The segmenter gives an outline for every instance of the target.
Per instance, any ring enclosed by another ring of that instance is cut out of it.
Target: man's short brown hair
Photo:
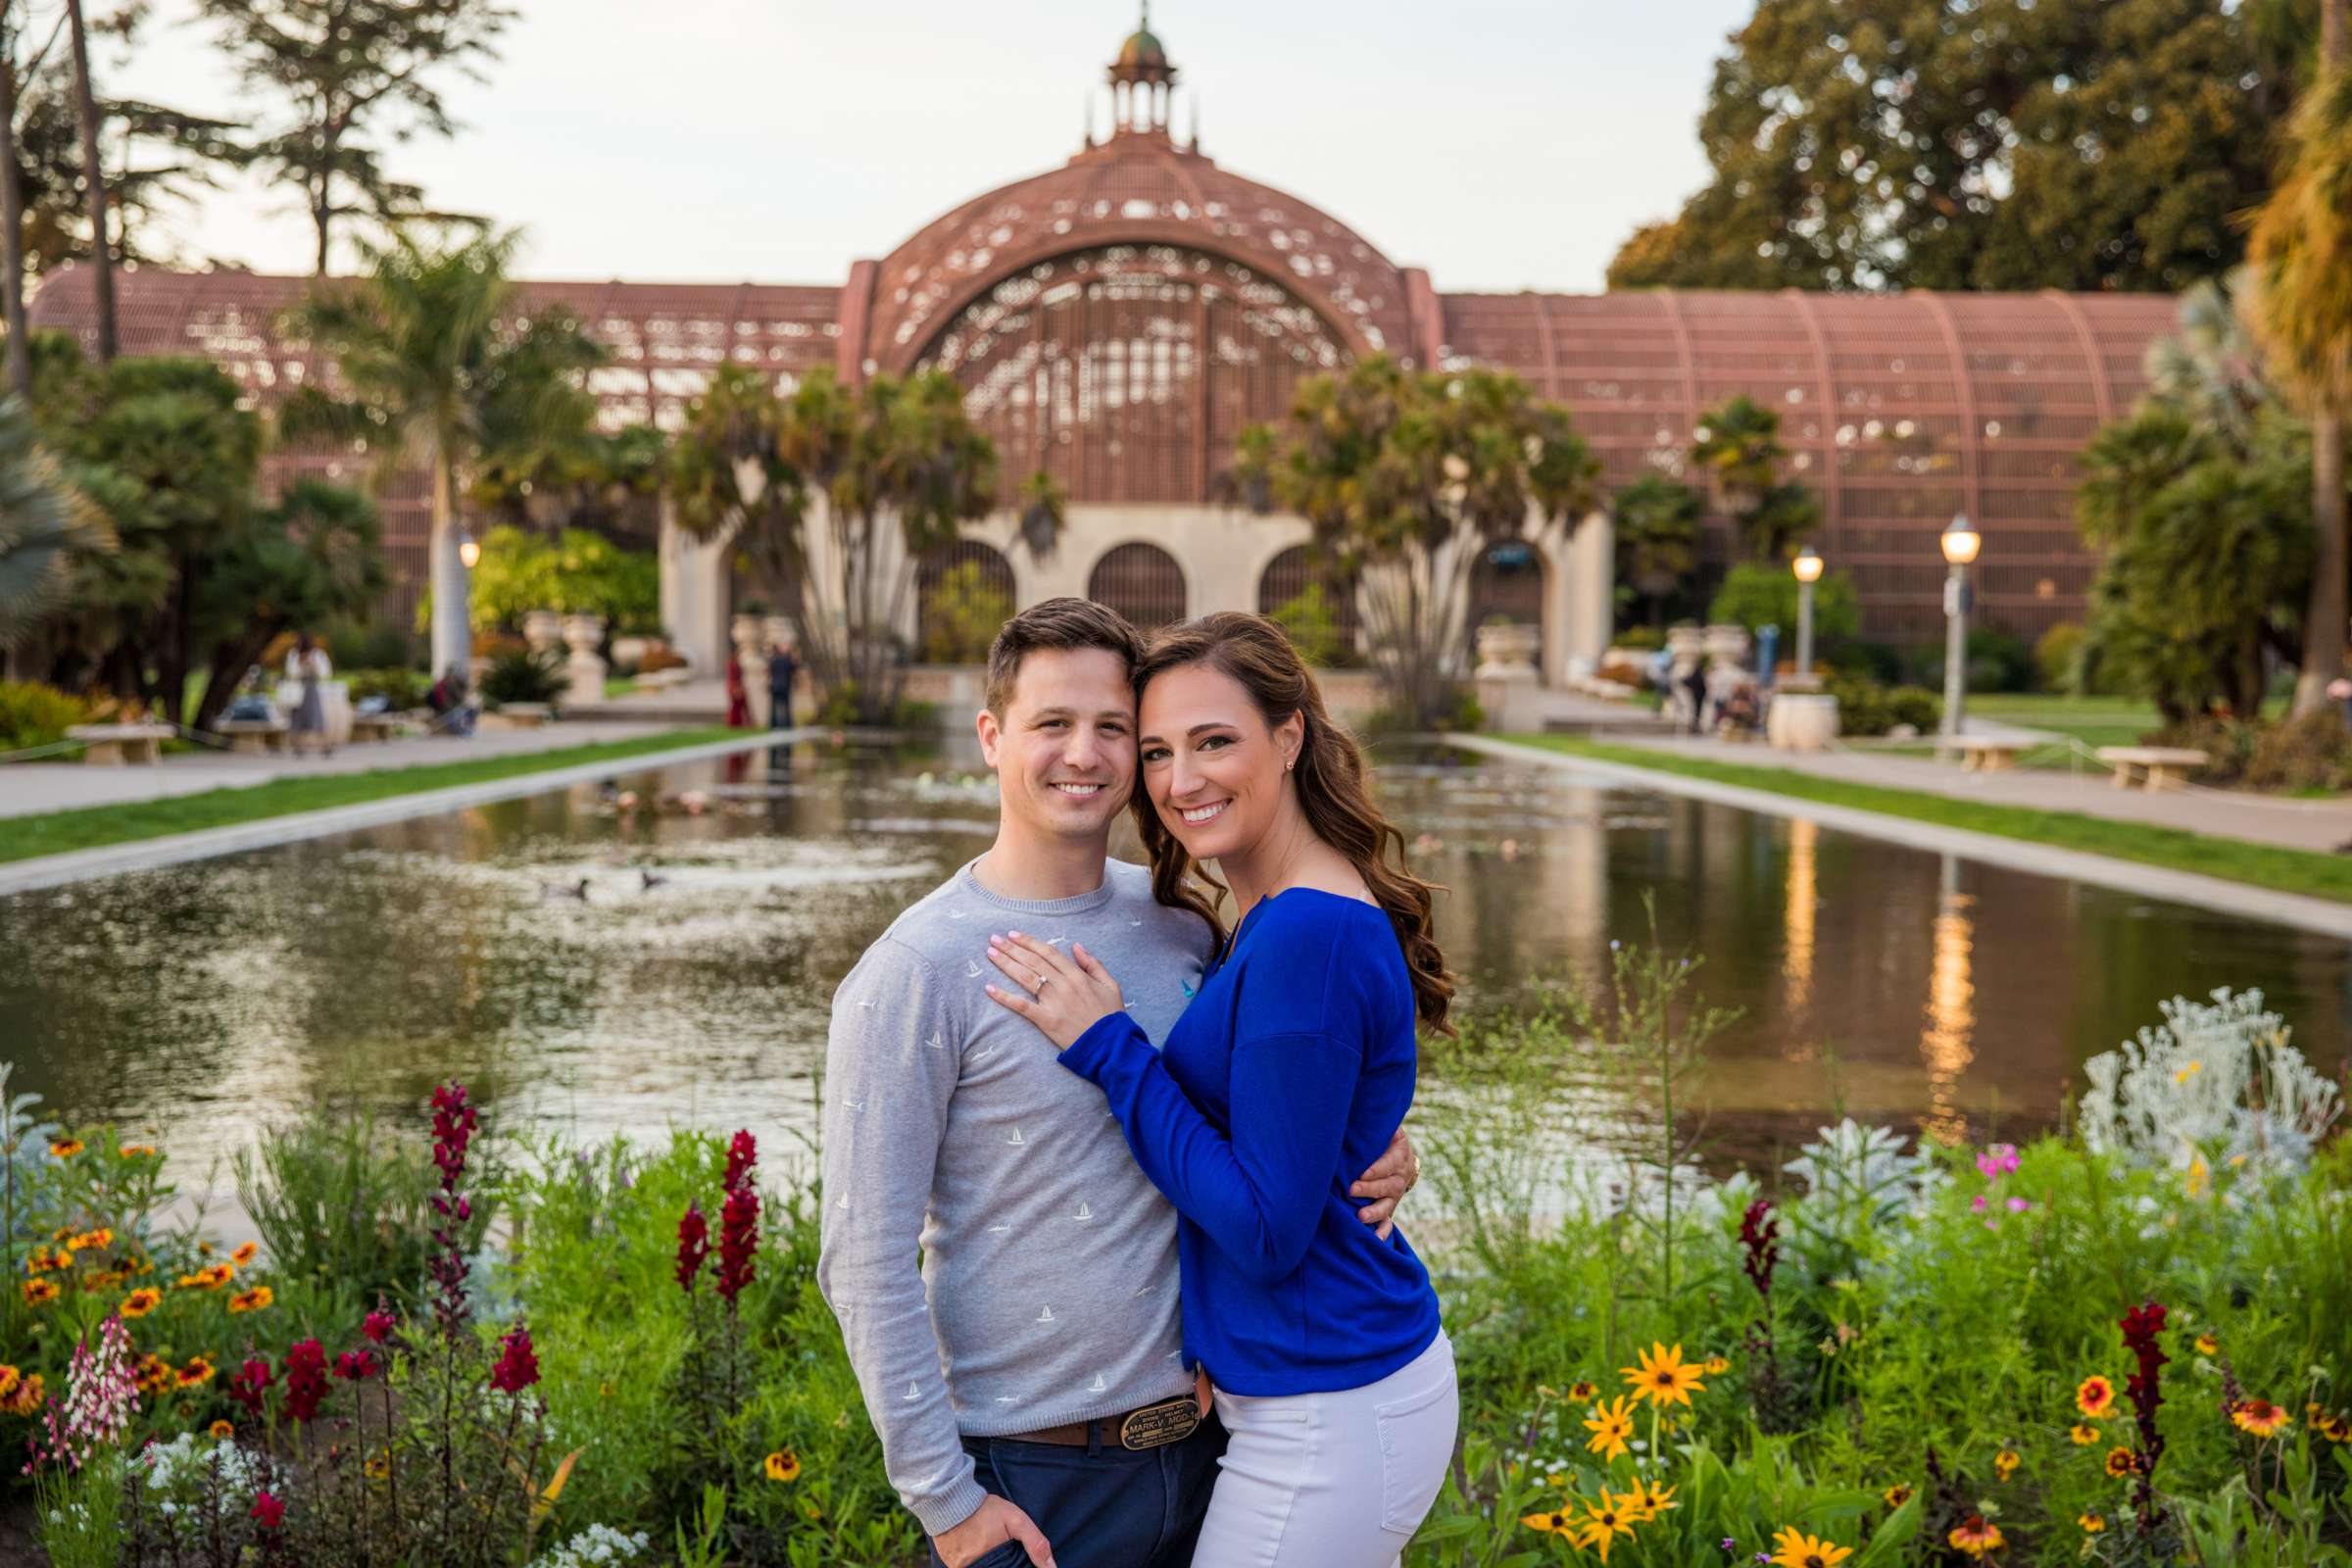
[[[1116,656],[1131,674],[1143,655],[1144,641],[1137,629],[1117,612],[1087,599],[1059,597],[1038,602],[1006,621],[990,644],[985,705],[1003,721],[1023,661],[1031,652],[1101,649]]]

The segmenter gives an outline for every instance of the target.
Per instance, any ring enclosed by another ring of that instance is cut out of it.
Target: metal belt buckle
[[[1123,1448],[1139,1451],[1180,1441],[1190,1436],[1200,1426],[1200,1418],[1194,1396],[1187,1395],[1134,1411],[1122,1421],[1118,1435]]]

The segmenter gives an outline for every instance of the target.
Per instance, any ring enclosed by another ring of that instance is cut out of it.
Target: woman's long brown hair
[[[1330,717],[1313,675],[1279,626],[1262,615],[1223,611],[1170,626],[1153,637],[1135,672],[1138,697],[1156,674],[1202,663],[1240,683],[1270,729],[1297,712],[1303,726],[1303,745],[1291,774],[1309,829],[1349,860],[1392,922],[1413,986],[1417,1015],[1429,1027],[1451,1035],[1446,1018],[1456,983],[1434,937],[1432,886],[1407,870],[1403,835],[1375,806],[1364,783],[1361,752],[1351,735]],[[1159,818],[1139,772],[1131,808],[1152,865],[1154,895],[1162,905],[1193,909],[1208,921],[1222,942],[1226,931],[1218,909],[1227,890],[1203,872],[1198,873],[1189,853]]]

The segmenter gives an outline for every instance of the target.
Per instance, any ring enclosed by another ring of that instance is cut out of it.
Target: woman
[[[740,656],[730,652],[726,660],[724,688],[726,700],[725,726],[732,729],[752,727],[752,715],[748,698],[748,691]]]
[[[1102,1088],[1142,1168],[1179,1209],[1185,1354],[1210,1377],[1229,1444],[1194,1560],[1204,1568],[1375,1568],[1396,1562],[1441,1488],[1459,1414],[1452,1357],[1427,1272],[1399,1233],[1383,1240],[1356,1220],[1347,1179],[1385,1150],[1413,1098],[1416,1022],[1444,1030],[1453,985],[1432,934],[1430,887],[1402,869],[1402,839],[1367,797],[1357,747],[1329,717],[1313,679],[1281,630],[1262,616],[1223,612],[1162,632],[1139,666],[1141,773],[1135,808],[1161,902],[1195,907],[1220,929],[1220,952],[1159,1052],[1125,1014],[1118,985],[1085,950],[1015,932],[992,940],[989,956],[1013,984],[987,988],[993,999],[1030,1018],[1060,1051],[1062,1064]],[[1212,861],[1237,903],[1238,925],[1226,939],[1214,907],[1187,883],[1197,861]]]
[[[299,683],[299,697],[290,720],[289,746],[297,757],[306,750],[306,741],[330,757],[333,751],[326,732],[326,721],[321,684],[332,672],[327,656],[308,632],[302,632],[287,658],[286,678]]]

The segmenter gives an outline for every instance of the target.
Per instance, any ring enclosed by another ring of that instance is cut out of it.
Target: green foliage
[[[0,681],[0,753],[45,746],[62,740],[68,727],[86,721],[87,705],[78,698],[37,682]]]
[[[381,163],[385,147],[422,131],[446,137],[456,129],[437,83],[454,74],[478,77],[481,64],[495,57],[495,41],[515,13],[496,0],[444,0],[424,10],[399,0],[201,0],[200,14],[219,28],[220,40],[247,84],[270,105],[263,129],[247,155],[272,183],[290,187],[317,230],[316,271],[328,271],[334,225],[362,215],[383,221],[424,215],[422,191],[391,177]]]
[[[119,1568],[123,1550],[121,1528],[124,1460],[120,1451],[106,1451],[76,1471],[51,1467],[36,1474],[34,1518],[40,1546],[50,1568]]]
[[[340,1316],[354,1321],[383,1295],[414,1309],[420,1300],[437,1219],[430,1203],[438,1178],[427,1147],[368,1115],[329,1114],[263,1128],[255,1147],[237,1152],[232,1163],[240,1201],[282,1278],[306,1281],[340,1304]],[[486,1172],[470,1219],[457,1230],[468,1253],[477,1250],[496,1214],[495,1176]]]
[[[2082,663],[2087,634],[2080,622],[2059,622],[2046,630],[2034,641],[2033,654],[2039,689],[2046,692],[2085,694]]]
[[[923,658],[935,663],[976,662],[984,659],[997,632],[1015,611],[1009,594],[991,585],[978,563],[965,561],[947,571],[925,595],[922,608],[924,635]]]
[[[373,669],[356,669],[344,671],[350,696],[355,704],[371,697],[384,697],[386,710],[397,712],[424,706],[431,685],[421,672],[405,666]]]
[[[339,671],[374,670],[418,666],[417,646],[411,633],[394,623],[368,618],[342,618],[326,627],[323,641],[333,667]]]
[[[553,705],[568,690],[564,654],[556,649],[534,652],[526,649],[508,653],[493,660],[481,677],[477,691],[485,704],[493,708],[512,703]]]
[[[31,631],[67,595],[76,557],[113,549],[113,525],[71,481],[52,455],[38,443],[31,415],[20,398],[0,399],[0,649],[12,646]]]
[[[1970,626],[1966,644],[1968,689],[1971,695],[2031,692],[2037,672],[2033,651],[2023,639],[2001,627],[1980,623]],[[1919,683],[1940,691],[1944,678],[1944,653],[1939,646],[1921,652],[1913,667]]]
[[[1907,724],[1920,734],[1934,733],[1940,725],[1941,700],[1934,691],[1915,686],[1885,687],[1871,680],[1838,672],[1825,679],[1824,690],[1838,700],[1840,732],[1847,736],[1866,737],[1886,735],[1898,724]]]
[[[603,615],[613,633],[644,633],[658,627],[660,561],[654,553],[623,550],[596,532],[568,528],[553,539],[503,523],[480,537],[481,558],[473,571],[468,606],[471,624],[477,630],[519,630],[523,615],[533,610]]]
[[[1594,502],[1598,465],[1560,405],[1538,401],[1514,375],[1477,368],[1454,373],[1413,372],[1377,354],[1337,374],[1301,380],[1281,425],[1249,427],[1238,438],[1232,483],[1253,507],[1282,506],[1309,522],[1318,556],[1345,581],[1362,581],[1369,646],[1392,707],[1415,726],[1433,721],[1454,701],[1452,671],[1464,636],[1459,621],[1473,565],[1493,545],[1521,539],[1533,514],[1554,534],[1570,532]]]
[[[1343,650],[1338,618],[1319,582],[1310,580],[1301,592],[1277,607],[1269,617],[1280,626],[1306,664],[1326,668],[1338,660]]]
[[[1711,624],[1735,624],[1752,628],[1771,623],[1782,628],[1784,650],[1792,649],[1798,614],[1800,586],[1787,567],[1749,564],[1733,565],[1709,607],[1706,617]],[[1818,646],[1860,635],[1861,621],[1858,594],[1849,574],[1828,571],[1814,586],[1814,629]]]
[[[1618,491],[1612,505],[1616,576],[1648,602],[1652,628],[1662,626],[1670,600],[1691,579],[1699,564],[1704,495],[1696,489],[1652,471]]]
[[[1958,21],[1941,0],[1901,0],[1861,16],[1838,0],[1761,0],[1719,62],[1699,129],[1712,176],[1673,220],[1637,230],[1609,267],[1609,286],[2143,290],[2172,292],[2227,270],[2241,253],[2240,218],[2269,189],[2271,129],[2293,86],[2297,53],[2275,45],[2267,21],[2280,9],[2212,0],[2115,0],[2093,6],[1988,0]]]
[[[1819,521],[1819,504],[1803,486],[1778,482],[1779,467],[1788,454],[1779,440],[1780,415],[1742,394],[1701,414],[1690,450],[1692,463],[1709,477],[1736,528],[1743,554],[1752,562],[1775,564],[1788,560]]]

